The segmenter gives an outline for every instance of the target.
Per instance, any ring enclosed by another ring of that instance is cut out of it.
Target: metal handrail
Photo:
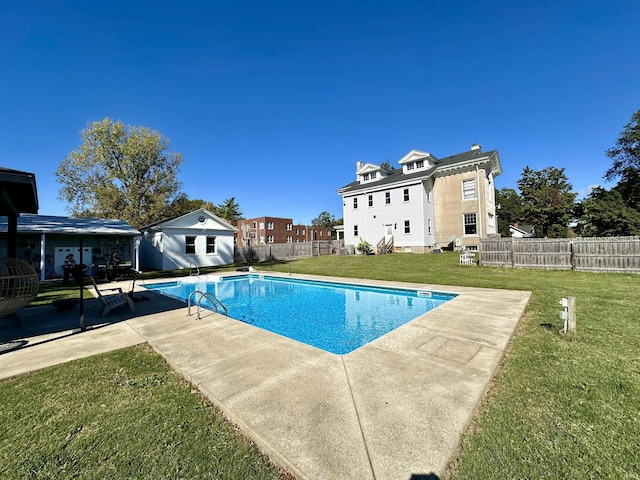
[[[195,295],[199,294],[197,305],[197,319],[200,319],[200,305],[203,298],[209,299],[212,303],[216,304],[216,310],[218,309],[217,304],[224,310],[224,314],[228,317],[228,312],[226,306],[214,295],[210,292],[203,292],[199,290],[196,290],[190,294],[188,298],[188,311],[187,315],[190,316],[191,314],[191,300]]]
[[[198,276],[200,275],[200,271],[198,266],[193,262],[190,262],[190,276]],[[196,272],[194,275],[193,270],[195,267]]]

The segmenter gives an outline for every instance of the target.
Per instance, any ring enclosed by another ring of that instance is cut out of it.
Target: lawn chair
[[[97,295],[104,307],[102,314],[102,317],[106,316],[112,309],[121,305],[129,305],[131,311],[135,313],[135,309],[133,301],[127,293],[123,292],[121,288],[109,288],[100,290],[96,284],[95,277],[91,277],[93,286]],[[115,291],[115,293],[104,295],[101,293],[107,291]]]

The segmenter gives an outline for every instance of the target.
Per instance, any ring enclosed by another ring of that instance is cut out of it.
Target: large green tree
[[[235,221],[240,220],[244,218],[239,205],[236,201],[234,197],[230,197],[218,205],[214,213],[223,218],[229,221]]]
[[[182,162],[182,155],[169,149],[169,140],[157,132],[141,126],[125,126],[122,122],[106,119],[91,123],[81,132],[82,144],[62,161],[55,173],[61,188],[58,196],[70,204],[69,211],[74,216],[89,216],[124,219],[133,226],[138,228],[164,218],[173,200],[179,196],[180,183],[176,177]]]
[[[577,221],[575,229],[577,234],[584,236],[623,236],[640,234],[640,212],[626,205],[620,192],[615,189],[608,191],[600,187],[595,187],[588,196],[576,205],[575,214]]]
[[[522,199],[518,193],[513,188],[503,188],[498,190],[496,188],[495,196],[496,210],[498,217],[498,230],[501,235],[506,236],[510,236],[509,225],[522,222]]]
[[[620,179],[616,188],[620,191],[627,206],[640,210],[640,109],[632,115],[630,123],[626,125],[620,134],[615,146],[606,151],[607,156],[612,159],[612,164],[605,174],[605,179],[609,181],[616,179]]]
[[[335,222],[335,217],[328,212],[327,211],[323,211],[315,218],[311,221],[311,225],[315,227],[329,227],[334,226]]]
[[[167,211],[167,218],[171,218],[180,216],[201,208],[205,208],[212,213],[216,214],[217,207],[211,202],[200,199],[189,199],[187,195],[182,192],[178,197],[173,200]]]
[[[523,220],[533,225],[537,236],[561,237],[568,235],[568,224],[571,218],[576,196],[572,191],[572,187],[565,176],[563,168],[548,167],[538,171],[534,171],[527,166],[523,171],[522,176],[518,181],[518,185],[523,202],[522,208]]]

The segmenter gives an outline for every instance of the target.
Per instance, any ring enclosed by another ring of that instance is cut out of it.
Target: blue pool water
[[[342,283],[312,281],[257,275],[223,277],[216,281],[202,282],[183,281],[144,285],[149,289],[156,290],[163,294],[186,302],[193,291],[210,292],[224,304],[230,317],[336,354],[347,354],[455,297],[456,294],[364,286]],[[202,304],[213,308],[203,300]],[[192,304],[198,302],[196,297]]]

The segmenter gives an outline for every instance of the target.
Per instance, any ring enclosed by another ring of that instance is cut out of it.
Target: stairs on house
[[[392,235],[387,242],[384,236],[378,243],[377,246],[377,254],[388,254],[393,253],[394,249],[394,240]]]

